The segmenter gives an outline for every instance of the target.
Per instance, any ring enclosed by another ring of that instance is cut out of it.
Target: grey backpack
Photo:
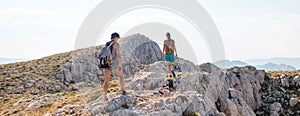
[[[107,42],[105,46],[102,48],[101,52],[98,57],[100,60],[100,66],[98,67],[103,68],[109,68],[110,66],[110,62],[112,58],[111,46],[116,42],[112,41],[109,41],[111,42]]]

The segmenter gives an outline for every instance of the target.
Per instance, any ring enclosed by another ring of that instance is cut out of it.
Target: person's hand
[[[165,55],[163,53],[162,55],[162,59],[165,59]]]
[[[95,56],[99,55],[98,54],[98,51],[95,51]]]
[[[122,70],[122,66],[123,65],[119,64],[119,70]]]

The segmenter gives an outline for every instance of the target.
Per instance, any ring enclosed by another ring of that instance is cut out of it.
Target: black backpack
[[[102,48],[101,52],[98,56],[99,60],[100,58],[100,63],[99,67],[102,68],[109,68],[110,66],[110,62],[112,58],[111,46],[116,42],[113,41],[109,41],[111,42],[107,42],[105,46]]]

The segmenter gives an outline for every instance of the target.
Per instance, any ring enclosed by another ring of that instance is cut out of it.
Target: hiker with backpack
[[[122,70],[122,64],[120,52],[120,46],[118,42],[119,38],[120,40],[119,34],[115,32],[111,34],[111,41],[107,42],[105,46],[104,48],[103,46],[101,53],[97,56],[100,60],[100,64],[99,67],[104,69],[105,82],[104,83],[103,87],[105,100],[108,100],[107,95],[107,93],[109,85],[110,77],[112,73],[112,71],[119,76],[119,79],[121,87],[123,94],[126,94],[126,92],[124,88],[124,78]]]
[[[168,68],[168,72],[167,77],[171,77],[175,78],[173,74],[172,73],[172,69],[171,69],[174,64],[174,52],[176,52],[176,56],[177,58],[177,53],[175,45],[175,41],[173,39],[172,40],[170,36],[171,36],[169,32],[166,33],[167,40],[164,41],[164,45],[163,50],[162,58],[166,60],[164,61],[167,61]]]

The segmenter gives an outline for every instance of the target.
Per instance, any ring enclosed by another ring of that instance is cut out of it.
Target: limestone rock
[[[246,116],[256,116],[253,110],[250,105],[248,105],[246,101],[245,101],[240,97],[236,98],[234,98],[230,99],[234,102],[237,107],[239,114],[239,115]]]
[[[138,73],[133,77],[135,78],[125,86],[126,89],[141,90],[152,90],[154,89],[162,86],[165,79],[164,77],[166,76],[152,72],[141,72],[143,73]],[[136,78],[134,77],[138,77],[139,78]]]
[[[92,107],[91,111],[90,109],[92,115],[96,115],[104,113],[104,109],[102,105],[95,105],[97,106]]]
[[[66,114],[71,115],[89,115],[89,111],[87,109],[86,110],[84,106],[80,105],[68,105],[64,106],[64,107],[57,110],[54,114],[55,115],[62,115]]]
[[[278,112],[274,111],[271,111],[270,114],[270,116],[279,116]]]
[[[135,112],[131,110],[125,109],[120,109],[116,111],[115,111],[108,115],[113,116],[137,116],[139,115]]]
[[[296,98],[300,91],[300,77],[295,74],[281,74],[281,71],[277,72],[275,78],[268,77],[270,74],[251,66],[239,67],[234,67],[227,69],[222,69],[210,63],[196,65],[188,61],[177,57],[175,62],[180,64],[182,73],[179,79],[181,83],[176,83],[177,88],[173,91],[165,91],[161,92],[160,90],[168,90],[167,86],[163,86],[166,78],[167,66],[161,58],[162,53],[157,43],[142,35],[136,34],[120,40],[121,53],[123,70],[126,84],[125,89],[128,90],[128,95],[121,95],[118,93],[109,93],[110,101],[103,101],[103,91],[97,90],[90,92],[96,87],[104,81],[103,70],[98,68],[99,60],[95,58],[95,50],[101,48],[102,46],[80,49],[72,52],[72,58],[64,59],[64,64],[56,64],[48,63],[44,66],[50,66],[57,71],[56,74],[28,68],[28,65],[10,66],[4,67],[0,65],[0,100],[9,103],[16,96],[21,98],[16,100],[17,102],[10,105],[15,109],[11,111],[0,111],[0,114],[7,115],[21,115],[25,112],[31,112],[50,105],[57,105],[52,103],[61,101],[64,97],[68,97],[66,92],[76,91],[78,97],[84,101],[83,103],[79,102],[75,104],[64,104],[72,101],[64,100],[63,106],[54,112],[45,115],[91,115],[95,116],[110,115],[130,115],[135,116],[139,115],[168,116],[192,114],[199,114],[205,116],[223,116],[228,115],[255,116],[272,115],[276,116],[284,114],[289,115],[300,115],[300,111],[296,108],[298,105],[298,98]],[[32,64],[36,63],[41,64],[47,59],[54,59],[52,58],[37,59]],[[18,75],[18,68],[33,74],[26,73]],[[113,73],[111,80],[119,79]],[[3,112],[11,112],[17,114],[3,114]],[[6,72],[8,68],[13,69],[13,72]],[[39,70],[44,65],[38,65]],[[65,94],[61,95],[55,94],[60,92]],[[27,95],[19,97],[24,93]],[[34,78],[37,75],[42,77]],[[58,57],[57,60],[63,60]],[[96,94],[94,95],[85,95],[87,94]],[[51,94],[43,95],[50,92]],[[277,75],[281,75],[279,79]],[[4,105],[9,107],[9,104]]]
[[[161,60],[161,51],[157,43],[154,42],[148,38],[142,35],[136,34],[120,40],[120,52],[121,54],[123,71],[125,78],[132,76],[136,72],[137,72],[143,68],[142,65],[149,64],[156,62]],[[60,79],[64,82],[72,83],[87,82],[92,83],[96,83],[101,81],[100,75],[103,75],[103,71],[98,68],[99,63],[99,59],[95,58],[95,49],[101,49],[101,47],[93,47],[86,49],[78,50],[73,53],[73,57],[71,62],[67,63],[62,66],[63,72],[63,79]]]
[[[133,99],[133,96],[126,95],[122,95],[122,96],[115,98],[114,98],[111,100],[106,104],[105,104],[104,108],[105,112],[112,112],[118,110],[122,108],[128,109],[132,109],[132,103],[133,105],[136,101],[134,97]]]
[[[298,102],[298,98],[291,98],[289,101],[290,107],[294,107]]]
[[[148,115],[150,116],[174,116],[175,114],[169,110],[164,110],[160,112],[153,112]]]
[[[281,84],[283,87],[289,87],[289,79],[290,78],[286,77],[287,76],[283,74],[283,75],[280,76]]]
[[[300,76],[295,76],[293,80],[296,86],[299,87],[300,87]]]
[[[282,109],[282,105],[280,103],[276,102],[270,105],[270,110],[273,111],[278,112]]]
[[[220,105],[219,108],[221,112],[223,112],[228,116],[237,116],[239,114],[237,108],[237,107],[230,99],[226,98],[220,98],[219,101]]]

